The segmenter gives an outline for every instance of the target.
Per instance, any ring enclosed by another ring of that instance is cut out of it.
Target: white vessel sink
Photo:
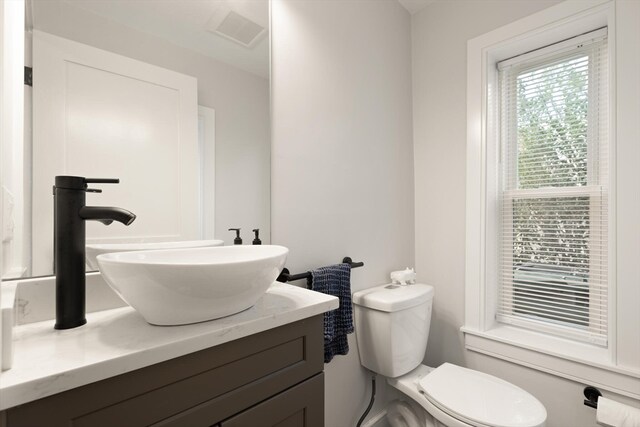
[[[90,270],[98,270],[99,267],[96,259],[98,255],[109,253],[155,250],[191,248],[223,246],[224,240],[193,240],[191,241],[157,242],[153,243],[124,243],[102,244],[94,244],[86,245],[86,262]]]
[[[286,247],[271,245],[249,245],[112,253],[97,256],[97,261],[104,279],[124,300],[141,314],[147,322],[156,325],[179,325],[206,321],[235,314],[253,306],[277,278],[284,265],[288,251]]]

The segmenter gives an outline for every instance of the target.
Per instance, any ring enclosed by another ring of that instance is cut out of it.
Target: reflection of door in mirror
[[[52,239],[53,221],[51,188],[55,175],[72,175],[121,179],[120,186],[103,186],[103,194],[87,194],[87,205],[123,207],[135,213],[139,219],[129,227],[122,227],[117,224],[106,227],[98,223],[87,223],[87,243],[113,243],[127,241],[147,241],[188,240],[201,238],[201,181],[198,137],[197,82],[195,78],[45,33],[34,31],[33,46],[34,69],[48,71],[39,75],[33,94],[33,275],[51,274],[52,259]]]
[[[200,199],[201,213],[200,224],[202,237],[205,239],[215,239],[215,110],[211,108],[203,106],[198,106],[198,133],[200,157],[200,184],[201,194]]]

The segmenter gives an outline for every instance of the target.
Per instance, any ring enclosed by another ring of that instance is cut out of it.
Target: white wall
[[[415,176],[416,232],[416,263],[419,280],[435,285],[436,290],[430,338],[426,358],[427,364],[436,366],[446,361],[468,366],[503,378],[529,391],[542,401],[549,413],[548,426],[595,426],[595,411],[582,404],[582,390],[585,385],[465,350],[460,328],[464,320],[466,125],[466,71],[467,40],[553,5],[555,1],[531,0],[514,1],[470,0],[436,2],[412,17]],[[640,402],[613,395],[622,402],[640,406]],[[626,54],[637,55],[639,45],[634,45],[635,51],[627,50]]]
[[[272,127],[272,238],[274,243],[285,245],[291,250],[287,264],[293,273],[339,262],[346,255],[366,265],[352,271],[352,289],[358,290],[389,282],[388,272],[412,265],[414,257],[413,155],[411,121],[411,88],[410,15],[394,0],[365,2],[354,0],[321,1],[272,0]],[[369,377],[360,366],[354,335],[350,335],[350,354],[338,357],[325,367],[326,381],[325,424],[330,427],[349,427],[355,424],[369,401]],[[378,402],[385,402],[384,382],[379,389]]]
[[[464,318],[466,131],[466,72],[467,40],[552,5],[557,2],[536,0],[514,2],[461,0],[452,2],[438,2],[425,8],[412,18],[414,132],[416,220],[416,264],[419,278],[435,286],[436,295],[427,359],[430,364],[439,364],[446,360],[453,363],[464,363],[463,340],[459,330]]]
[[[69,3],[61,2],[35,1],[34,6],[34,27],[40,30],[192,76],[198,79],[198,104],[216,109],[216,186],[215,190],[216,222],[215,237],[232,244],[233,234],[226,230],[231,227],[242,227],[245,242],[250,244],[252,237],[251,228],[260,228],[264,243],[269,243],[270,227],[270,143],[269,80],[170,43],[163,39],[133,29],[78,8]]]

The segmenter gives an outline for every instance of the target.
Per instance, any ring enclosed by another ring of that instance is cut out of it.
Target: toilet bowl
[[[386,417],[391,427],[425,427],[425,424],[421,418],[420,413],[413,408],[410,403],[400,400],[394,400],[389,403],[386,408],[387,413]]]
[[[354,293],[353,297],[356,335],[362,366],[387,377],[387,383],[401,392],[408,399],[391,402],[387,408],[387,418],[392,427],[442,427],[544,427],[547,415],[544,406],[534,397],[521,388],[494,376],[448,363],[433,369],[421,364],[425,354],[430,324],[432,302],[434,291],[432,286],[420,284],[392,285],[380,286]]]

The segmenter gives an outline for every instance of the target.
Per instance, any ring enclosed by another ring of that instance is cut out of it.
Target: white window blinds
[[[607,345],[608,241],[608,68],[606,28],[498,63],[500,90],[501,136],[499,210],[500,219],[497,320],[503,322],[602,345]]]

